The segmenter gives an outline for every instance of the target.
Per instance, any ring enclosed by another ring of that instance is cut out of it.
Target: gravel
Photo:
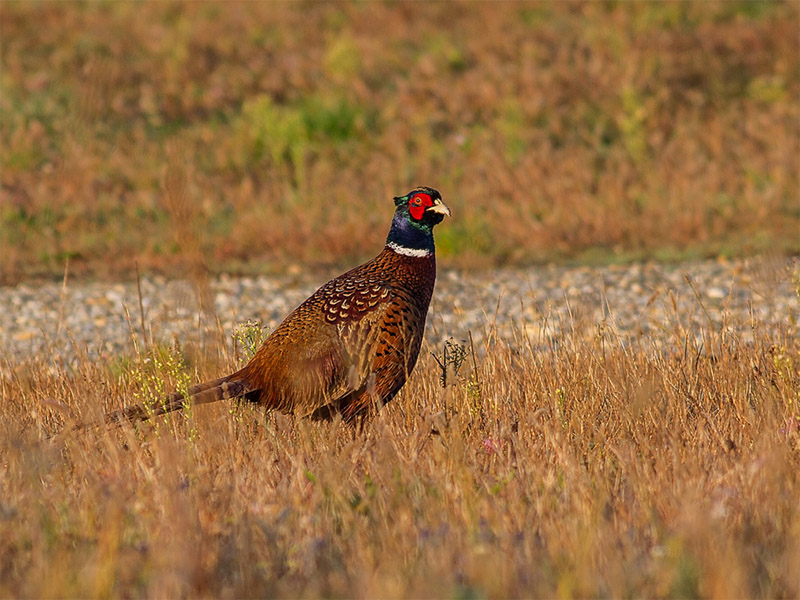
[[[470,331],[479,349],[489,336],[553,348],[566,333],[588,338],[599,335],[617,336],[623,343],[657,345],[667,342],[678,329],[699,337],[709,330],[733,332],[748,343],[758,331],[779,340],[798,335],[798,296],[793,278],[800,269],[797,259],[760,258],[735,261],[706,261],[666,265],[650,263],[597,267],[552,266],[461,272],[441,268],[427,324],[427,342],[435,347],[448,338],[465,339]],[[100,361],[135,352],[132,337],[141,336],[139,297],[136,283],[68,283],[47,283],[0,287],[0,345],[6,365],[32,358],[71,363],[83,356]],[[214,310],[201,310],[192,283],[155,277],[141,279],[141,301],[147,328],[153,339],[167,344],[179,339],[182,344],[194,342],[222,329],[229,337],[239,323],[252,319],[271,329],[325,280],[308,276],[234,277],[224,275],[208,283]]]

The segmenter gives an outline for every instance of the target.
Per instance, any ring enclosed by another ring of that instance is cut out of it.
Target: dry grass
[[[420,182],[440,188],[458,219],[439,235],[440,254],[453,264],[482,265],[575,257],[673,257],[689,254],[747,254],[765,249],[799,252],[800,92],[799,10],[797,2],[728,2],[382,3],[0,2],[2,36],[0,278],[8,283],[32,275],[60,276],[68,258],[73,274],[133,278],[135,260],[144,271],[186,272],[186,244],[202,261],[189,261],[188,270],[261,270],[288,264],[352,263],[372,253],[386,234],[390,196]],[[183,222],[172,208],[176,172],[192,218]]]
[[[0,280],[63,273],[68,258],[71,273],[133,277],[133,266],[191,277],[202,304],[208,271],[354,261],[379,247],[386,230],[390,195],[420,182],[440,187],[458,218],[438,233],[439,253],[452,264],[518,263],[590,252],[663,256],[685,246],[698,253],[798,249],[798,175],[800,171],[798,10],[797,3],[735,2],[492,4],[452,3],[56,3],[2,2]],[[785,332],[767,333],[754,321],[754,344],[724,331],[685,331],[678,318],[663,324],[669,344],[624,345],[605,328],[590,337],[568,332],[552,343],[487,341],[443,390],[434,359],[426,353],[406,389],[363,430],[294,420],[248,407],[208,406],[155,424],[46,441],[71,422],[233,369],[238,356],[214,342],[178,351],[164,348],[103,364],[84,359],[69,367],[42,355],[24,363],[0,362],[0,597],[352,596],[369,597],[641,596],[798,597],[800,588],[800,345]]]
[[[746,343],[726,331],[685,331],[674,318],[663,325],[672,338],[664,345],[623,346],[606,328],[591,337],[569,333],[547,344],[487,342],[442,389],[435,360],[427,354],[401,394],[358,434],[344,425],[296,421],[247,407],[204,406],[191,415],[144,426],[72,436],[55,443],[44,440],[71,418],[85,418],[136,400],[150,382],[136,358],[106,366],[83,360],[68,373],[40,357],[27,364],[4,364],[0,381],[0,490],[0,597],[308,597],[331,596],[382,597],[798,597],[800,588],[800,344],[779,331],[768,337],[754,321],[755,343]],[[211,353],[188,368],[162,367],[161,378],[174,387],[185,374],[205,379],[234,367],[234,355]]]

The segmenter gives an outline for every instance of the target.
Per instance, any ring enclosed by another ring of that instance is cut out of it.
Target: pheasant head
[[[416,188],[405,195],[394,198],[396,208],[391,228],[387,240],[387,246],[396,252],[409,256],[421,257],[431,255],[434,251],[433,228],[443,220],[444,216],[451,216],[450,210],[442,201],[440,193],[432,188],[422,186]]]

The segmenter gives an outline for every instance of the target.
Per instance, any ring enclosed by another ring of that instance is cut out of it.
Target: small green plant
[[[238,324],[231,335],[234,345],[234,353],[237,364],[241,366],[249,362],[267,337],[265,329],[261,327],[259,321],[249,320]],[[242,423],[247,410],[252,415],[256,406],[254,403],[242,402],[236,402],[230,405],[228,412],[237,423]]]
[[[622,90],[620,94],[620,102],[622,110],[617,120],[617,124],[621,132],[621,141],[633,162],[645,160],[647,154],[646,123],[648,112],[643,98],[636,89],[629,87]]]
[[[446,388],[449,380],[452,384],[461,367],[469,354],[466,344],[466,340],[455,341],[452,337],[445,342],[441,357],[435,353],[431,353],[434,359],[438,364],[441,371],[439,378],[442,387]],[[448,374],[452,373],[452,377]]]
[[[234,343],[234,350],[238,359],[239,364],[243,365],[251,359],[267,337],[265,329],[261,327],[258,321],[248,320],[246,322],[238,324],[235,328],[232,336]]]
[[[167,394],[166,381],[170,380],[174,383],[176,392],[181,393],[184,397],[184,413],[191,422],[192,406],[189,398],[188,389],[192,379],[187,370],[180,348],[176,345],[172,348],[154,344],[133,367],[129,374],[136,386],[133,395],[142,405],[151,417],[157,407],[165,403]],[[194,439],[197,433],[192,426],[190,433],[190,439]],[[154,421],[157,430],[159,421]]]
[[[479,419],[482,425],[486,422],[483,407],[483,388],[478,371],[471,331],[468,340],[455,340],[451,338],[445,342],[441,356],[435,353],[431,353],[440,370],[439,381],[442,388],[455,385],[459,378],[459,373],[468,357],[472,357],[473,370],[463,383],[466,396],[467,409],[470,416]]]
[[[278,105],[266,94],[244,103],[239,125],[249,143],[247,144],[248,154],[245,158],[245,166],[258,162],[264,158],[269,158],[273,166],[288,168],[296,184],[302,183],[305,179],[305,160],[308,141],[307,127],[301,110],[295,107]]]
[[[323,60],[323,64],[326,72],[334,81],[345,82],[352,81],[352,78],[356,76],[362,67],[362,59],[360,51],[351,37],[341,36],[329,44],[325,53]]]
[[[308,138],[316,142],[328,143],[333,142],[341,142],[353,138],[358,130],[359,120],[363,120],[362,115],[362,109],[345,98],[323,99],[317,96],[312,96],[304,102],[301,110],[304,124]]]

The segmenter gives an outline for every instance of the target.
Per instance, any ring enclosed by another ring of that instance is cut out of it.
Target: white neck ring
[[[419,258],[429,256],[431,253],[431,251],[427,249],[418,249],[408,248],[400,245],[394,242],[389,241],[391,242],[387,242],[386,246],[395,252],[402,255],[412,257],[417,257]]]

